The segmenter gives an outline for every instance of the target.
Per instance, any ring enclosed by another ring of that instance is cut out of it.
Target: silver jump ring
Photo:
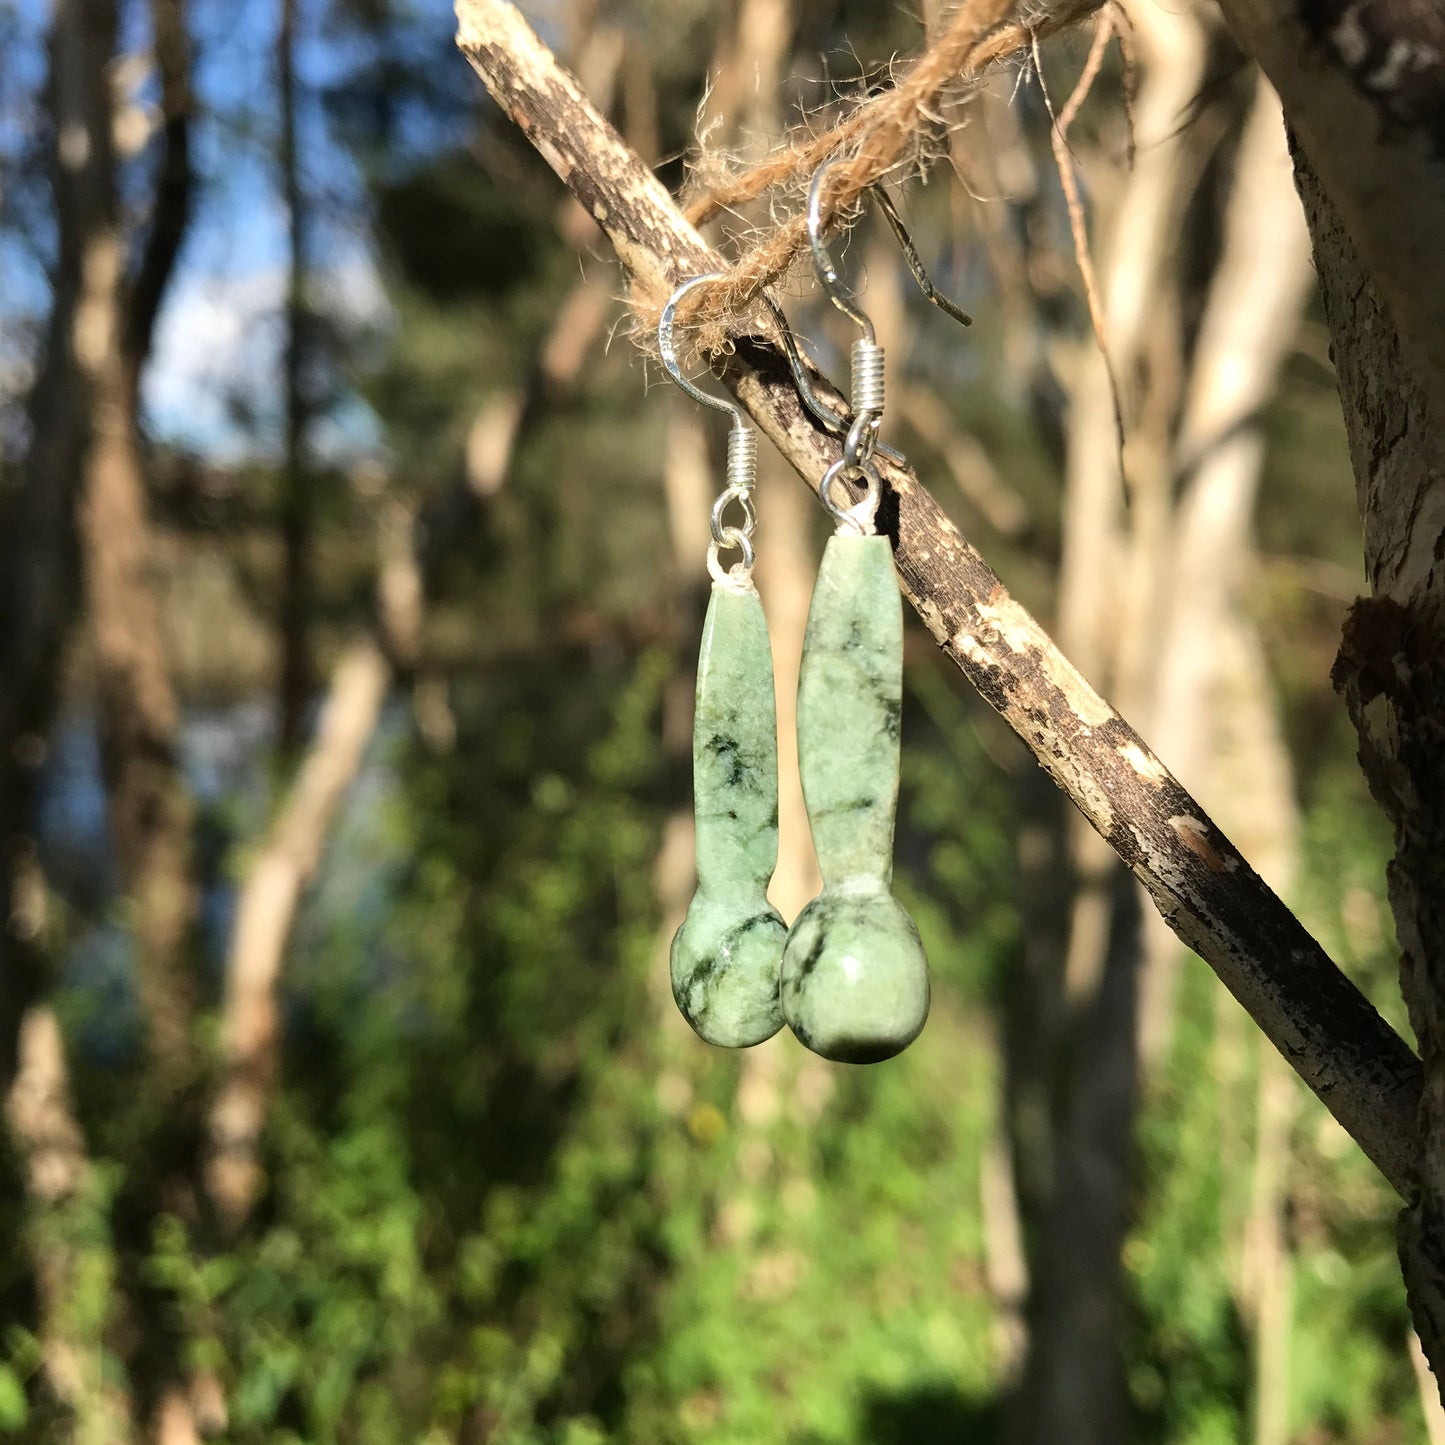
[[[820,483],[819,490],[820,499],[827,510],[837,521],[840,532],[845,526],[864,536],[874,533],[876,513],[881,497],[881,478],[875,466],[869,461],[864,460],[851,469],[846,458],[840,458],[827,469]],[[837,505],[831,497],[832,486],[840,479],[853,480],[860,475],[864,481],[864,496],[846,507]]]
[[[721,546],[729,533],[737,532],[749,539],[756,527],[757,515],[750,488],[732,486],[727,488],[718,496],[711,510],[711,528],[713,540]],[[743,514],[743,524],[741,529],[724,525],[723,515],[728,505],[734,502],[738,504]]]
[[[715,582],[739,591],[751,586],[750,576],[755,560],[755,553],[751,541],[743,531],[734,527],[726,527],[722,539],[710,543],[707,555],[708,570]],[[726,569],[722,564],[719,553],[725,548],[737,548],[741,553],[741,559]]]
[[[854,418],[848,430],[843,447],[844,458],[850,468],[859,468],[871,460],[881,423],[881,414],[870,411],[861,411]]]

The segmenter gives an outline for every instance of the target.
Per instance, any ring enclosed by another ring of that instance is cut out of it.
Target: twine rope
[[[921,165],[945,127],[942,112],[945,92],[980,77],[988,68],[1020,53],[1030,55],[1039,40],[1077,24],[1105,0],[1064,0],[1025,14],[1016,0],[962,0],[933,44],[918,57],[892,88],[857,103],[839,122],[820,134],[799,133],[765,161],[714,185],[691,202],[685,214],[695,226],[770,192],[805,190],[814,170],[832,155],[843,157],[828,178],[822,209],[825,230],[857,213],[867,189],[899,170]],[[714,355],[727,349],[726,325],[750,310],[764,289],[784,275],[808,245],[806,217],[801,209],[762,235],[713,285],[699,288],[683,305],[694,352]],[[635,302],[642,337],[654,330],[662,300],[638,297]]]

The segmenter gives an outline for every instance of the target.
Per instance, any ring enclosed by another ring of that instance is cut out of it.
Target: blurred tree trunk
[[[48,99],[56,142],[51,159],[51,185],[58,225],[49,325],[40,370],[27,407],[31,438],[16,497],[8,503],[0,538],[0,742],[0,1026],[0,1077],[7,1088],[16,1068],[19,1029],[26,1010],[44,988],[41,950],[23,901],[25,877],[33,866],[35,845],[31,829],[39,773],[45,758],[79,586],[73,515],[88,436],[88,402],[78,356],[87,285],[116,223],[104,183],[111,119],[106,72],[109,32],[103,7],[87,12],[77,0],[55,0],[52,13]]]
[[[1251,557],[1254,508],[1265,444],[1257,419],[1277,387],[1279,372],[1293,343],[1311,282],[1308,240],[1293,192],[1278,99],[1267,83],[1260,81],[1240,141],[1218,263],[1214,269],[1188,376],[1175,451],[1181,484],[1172,527],[1152,556],[1162,613],[1148,704],[1150,737],[1186,785],[1204,787],[1214,760],[1219,708],[1210,702],[1220,687],[1221,649],[1213,645],[1220,626],[1235,626]],[[1184,950],[1157,915],[1148,926],[1151,991],[1150,1045],[1159,1049],[1167,1041],[1174,977]]]
[[[186,813],[173,782],[174,701],[164,669],[156,610],[146,582],[146,534],[136,435],[138,381],[159,303],[183,230],[189,181],[176,182],[185,165],[168,148],[161,172],[167,177],[129,314],[124,301],[126,248],[117,208],[110,73],[117,9],[105,0],[83,6],[58,0],[52,25],[50,94],[59,141],[54,180],[58,249],[49,337],[30,409],[32,440],[10,539],[8,617],[14,619],[0,643],[0,793],[8,895],[13,864],[26,854],[25,833],[61,676],[65,639],[77,599],[74,519],[79,516],[96,640],[103,741],[117,853],[134,902],[143,989],[156,1055],[175,1062],[182,1048],[189,990],[174,968],[189,908],[185,851]],[[29,944],[8,926],[4,933],[7,1040],[13,1039],[15,988],[36,972]],[[170,69],[186,60],[173,31],[159,46],[166,104],[186,93]],[[177,8],[162,4],[157,13],[158,38],[180,22]]]
[[[242,885],[227,961],[221,1040],[222,1078],[210,1115],[206,1180],[208,1192],[225,1228],[233,1234],[245,1224],[261,1188],[260,1147],[265,1115],[280,1067],[278,985],[298,907],[319,866],[327,840],[374,733],[393,673],[383,648],[368,635],[344,649],[335,666],[314,739],[290,791]],[[414,578],[410,555],[403,564]]]
[[[69,1410],[75,1441],[124,1441],[131,1437],[128,1400],[104,1360],[110,1269],[104,1226],[88,1217],[95,1207],[84,1140],[70,1108],[63,1040],[53,1014],[42,1002],[40,904],[45,889],[28,833],[37,779],[61,685],[66,641],[77,601],[76,512],[90,554],[99,526],[133,523],[138,493],[133,424],[138,364],[127,367],[124,340],[125,247],[116,192],[111,66],[116,42],[117,8],[106,0],[57,0],[52,12],[48,95],[56,141],[52,184],[58,245],[45,358],[30,403],[31,444],[6,548],[7,629],[0,644],[0,899],[5,909],[0,948],[7,1116],[26,1174],[32,1206],[31,1239],[47,1380]],[[154,825],[137,801],[155,771],[155,757],[143,755],[138,778],[125,745],[150,753],[149,710],[166,706],[151,687],[133,700],[119,677],[135,655],[103,609],[126,598],[134,535],[102,536],[105,554],[85,557],[96,633],[108,778],[129,786],[111,821],[125,866],[137,861],[129,846],[150,840]],[[156,1057],[174,1059],[180,1045],[170,998],[157,986],[155,934],[143,934],[138,920],[143,989]]]
[[[1252,1401],[1252,1445],[1288,1445],[1293,1297],[1293,1265],[1288,1223],[1292,1158],[1290,1131],[1298,1100],[1296,1081],[1278,1053],[1240,1017],[1220,990],[1217,1017],[1219,1029],[1238,1034],[1241,1064],[1252,1051],[1259,1061],[1254,1103],[1255,1129],[1252,1159],[1240,1162],[1252,1175],[1248,1212],[1242,1223],[1235,1288],[1241,1312],[1251,1329],[1253,1353]],[[1214,637],[1214,676],[1198,702],[1212,734],[1206,796],[1213,795],[1248,856],[1270,884],[1288,898],[1297,869],[1300,823],[1290,756],[1283,734],[1259,632],[1236,598],[1218,616]],[[1253,548],[1247,543],[1238,551],[1241,564],[1253,563]],[[1262,85],[1262,101],[1274,105],[1274,96]],[[1277,105],[1269,118],[1279,133]],[[1268,204],[1257,219],[1268,217]]]
[[[95,656],[102,759],[114,847],[130,915],[142,1004],[161,1093],[175,1089],[194,1067],[188,1036],[196,989],[185,959],[197,901],[191,866],[192,808],[178,769],[179,712],[167,662],[159,605],[150,580],[151,541],[140,449],[139,386],[161,300],[181,244],[189,212],[189,164],[187,152],[188,62],[182,7],[162,2],[154,12],[163,100],[178,109],[162,130],[161,187],[139,276],[144,286],[131,291],[126,273],[128,246],[119,228],[116,159],[107,141],[99,178],[108,225],[88,272],[89,292],[77,361],[90,402],[89,449],[84,464],[78,519]],[[114,50],[116,7],[110,0],[86,5],[88,22],[107,29],[106,64]],[[101,81],[109,94],[108,68]]]
[[[1127,1438],[1128,1402],[1123,1373],[1123,1292],[1121,1253],[1129,1216],[1134,1108],[1137,1089],[1134,1043],[1140,946],[1138,891],[1126,870],[1110,867],[1089,887],[1103,931],[1089,941],[1094,971],[1087,992],[1065,1002],[1068,1027],[1056,1035],[1049,1063],[1054,1086],[1049,1092],[1051,1149],[1047,1192],[1031,1221],[1028,1306],[1029,1344],[1022,1381],[1013,1401],[1009,1439],[1028,1445],[1063,1439],[1096,1445]],[[1059,1434],[1059,1422],[1071,1418],[1075,1427]]]
[[[1445,868],[1445,585],[1445,342],[1445,288],[1438,283],[1445,231],[1445,16],[1438,6],[1339,5],[1300,11],[1280,0],[1222,0],[1224,15],[1242,46],[1259,61],[1280,92],[1294,143],[1295,173],[1314,245],[1365,532],[1365,561],[1372,594],[1352,608],[1334,675],[1360,734],[1360,758],[1371,788],[1394,825],[1396,852],[1388,877],[1400,946],[1402,987],[1423,1058],[1418,1194],[1401,1216],[1400,1249],[1413,1318],[1437,1380],[1445,1368],[1445,896],[1439,884]]]
[[[188,953],[199,899],[192,866],[193,810],[179,762],[180,712],[171,677],[159,601],[152,583],[152,540],[141,447],[140,390],[156,322],[189,222],[191,187],[189,146],[190,62],[182,0],[158,0],[150,7],[161,100],[157,191],[134,280],[129,272],[133,240],[121,227],[117,157],[107,146],[100,179],[110,228],[95,271],[78,359],[90,401],[89,450],[84,460],[77,517],[94,662],[102,765],[112,839],[131,936],[149,1056],[143,1092],[164,1110],[147,1123],[145,1165],[133,1164],[130,1181],[153,1210],[189,1162],[179,1164],[171,1142],[185,1138],[187,1112],[174,1106],[199,1069],[190,1031],[198,996]],[[135,1299],[141,1338],[133,1360],[138,1387],[165,1443],[195,1435],[191,1406],[174,1359],[172,1333],[143,1292]],[[86,5],[87,16],[106,27],[104,93],[119,107],[110,76],[119,7],[106,0]]]
[[[1299,827],[1292,775],[1258,631],[1247,615],[1245,586],[1254,565],[1253,519],[1265,442],[1256,419],[1278,387],[1279,371],[1293,342],[1311,282],[1308,240],[1293,192],[1278,98],[1261,77],[1239,146],[1219,261],[1213,273],[1189,375],[1177,451],[1184,487],[1171,537],[1157,560],[1171,581],[1159,655],[1151,731],[1173,766],[1201,798],[1214,800],[1246,855],[1276,891],[1288,899],[1295,871]],[[1245,1035],[1235,1052],[1259,1051],[1251,1205],[1245,1227],[1238,1289],[1254,1346],[1254,1445],[1284,1445],[1288,1438],[1291,1267],[1286,1230],[1290,1122],[1296,1101],[1289,1072],[1272,1049]],[[1160,998],[1167,1001],[1183,950],[1156,915],[1149,919],[1148,950]],[[1219,1022],[1231,1034],[1242,1021],[1226,1007]]]
[[[5,1094],[5,1114],[15,1155],[20,1164],[29,1206],[24,1228],[34,1280],[40,1357],[47,1387],[68,1416],[59,1438],[71,1445],[123,1445],[132,1438],[130,1400],[125,1386],[107,1359],[106,1335],[111,1323],[110,1290],[114,1262],[103,1218],[104,1203],[72,1105],[64,1040],[55,1011],[43,1000],[31,1003],[22,1014],[15,1046],[15,1068]],[[43,932],[48,901],[38,867],[32,859],[17,870],[12,924],[33,937]]]
[[[298,0],[282,0],[276,48],[280,111],[279,162],[287,220],[288,262],[283,358],[284,453],[281,489],[281,524],[283,551],[282,596],[280,606],[281,660],[279,684],[279,738],[283,757],[293,758],[303,738],[306,712],[313,685],[310,639],[314,518],[312,491],[307,470],[306,444],[309,421],[305,384],[311,326],[305,293],[307,257],[306,212],[298,159],[296,41]]]
[[[151,1062],[148,1084],[168,1095],[189,1071],[190,980],[183,961],[195,901],[189,866],[190,813],[175,767],[176,706],[164,660],[159,614],[148,580],[149,537],[139,451],[138,391],[155,324],[189,212],[189,62],[180,0],[157,0],[152,15],[161,98],[160,182],[146,243],[132,281],[129,238],[121,217],[114,138],[118,113],[113,78],[118,12],[112,0],[58,0],[52,12],[49,94],[57,142],[53,189],[58,247],[49,338],[30,410],[32,438],[11,543],[17,554],[5,572],[18,589],[0,656],[0,757],[6,922],[0,952],[4,991],[6,1074],[18,1067],[8,1113],[30,1179],[40,1324],[51,1386],[72,1411],[77,1440],[124,1440],[131,1436],[126,1395],[101,1357],[111,1308],[108,1234],[96,1210],[83,1136],[70,1114],[63,1040],[50,1010],[39,1001],[41,932],[23,896],[45,891],[25,832],[64,669],[65,644],[82,582],[91,617],[98,717],[112,838],[127,903]]]
[[[1020,1197],[1030,1246],[1029,1350],[1010,1412],[1010,1439],[1022,1445],[1068,1439],[1082,1445],[1110,1445],[1128,1436],[1128,1395],[1124,1372],[1124,1292],[1121,1255],[1130,1212],[1142,937],[1139,890],[1108,844],[1056,797],[1039,797],[1040,822],[1026,830],[1025,893],[1044,907],[1057,898],[1059,860],[1068,860],[1067,935],[1037,919],[1026,926],[1026,977],[1015,991],[1009,1032],[1012,1106]],[[1095,233],[1109,359],[1126,422],[1129,511],[1121,473],[1110,368],[1090,344],[1070,388],[1058,635],[1066,654],[1097,687],[1114,690],[1125,713],[1133,710],[1144,632],[1154,611],[1147,569],[1137,565],[1168,504],[1162,448],[1139,419],[1170,415],[1145,390],[1161,373],[1148,365],[1153,330],[1173,290],[1174,252],[1188,195],[1178,123],[1203,78],[1206,38],[1195,15],[1151,10],[1137,21],[1142,76],[1135,121],[1146,143]]]

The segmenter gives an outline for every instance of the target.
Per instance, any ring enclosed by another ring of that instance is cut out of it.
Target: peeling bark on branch
[[[908,470],[888,468],[879,526],[893,538],[903,589],[944,651],[1030,747],[1044,767],[1141,881],[1176,934],[1204,957],[1279,1050],[1399,1191],[1411,1193],[1420,1068],[1407,1048],[1120,716],[1092,690]],[[458,0],[459,44],[496,98],[608,235],[639,293],[658,299],[690,275],[719,268],[721,260],[685,221],[665,189],[597,112],[513,7],[498,0]],[[802,477],[814,485],[839,452],[803,410],[779,351],[761,337],[741,336],[725,377],[737,396]]]

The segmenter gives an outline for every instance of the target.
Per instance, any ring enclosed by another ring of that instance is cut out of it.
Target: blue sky
[[[247,452],[274,453],[279,435],[280,316],[287,266],[286,216],[274,162],[279,115],[274,68],[278,0],[192,0],[198,114],[193,141],[199,200],[160,323],[144,393],[149,423],[156,434],[226,459]],[[354,161],[331,135],[317,92],[342,80],[365,54],[330,17],[328,0],[302,0],[298,62],[302,96],[298,124],[303,183],[311,199],[316,290],[324,303],[352,321],[384,325],[388,314],[370,239],[366,187]],[[0,242],[0,389],[24,386],[22,363],[48,301],[34,241],[20,242],[12,225],[23,200],[12,178],[18,157],[36,130],[49,0],[0,0],[0,106],[0,199],[9,212]],[[450,5],[412,2],[404,42],[456,64]],[[317,428],[316,443],[322,450],[374,448],[379,440],[374,422],[358,402]],[[123,0],[123,49],[143,49],[148,39],[144,5]],[[448,139],[421,114],[405,131],[409,149],[420,154]],[[47,247],[43,216],[25,230]],[[235,400],[249,420],[237,422]]]
[[[157,434],[221,455],[276,450],[280,429],[280,310],[286,287],[287,220],[274,161],[279,114],[274,67],[277,0],[238,0],[225,4],[203,2],[193,6],[199,122],[195,132],[194,157],[202,191],[159,330],[145,392],[148,417]],[[331,76],[337,57],[317,33],[318,4],[302,0],[298,132],[303,184],[309,197],[323,198],[312,219],[318,287],[332,292],[336,276],[346,276],[356,305],[377,312],[383,301],[365,237],[365,196],[350,159],[332,141],[314,91]],[[353,408],[351,443],[362,446],[374,443],[374,431]],[[244,427],[233,420],[232,399],[238,397],[252,420]],[[332,214],[351,221],[339,226],[329,219]]]

